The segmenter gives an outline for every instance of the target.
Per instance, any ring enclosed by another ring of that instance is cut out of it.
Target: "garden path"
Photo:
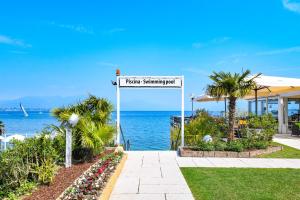
[[[138,200],[142,199],[171,200],[186,200],[193,199],[191,192],[180,170],[180,167],[226,167],[230,168],[234,167],[241,168],[300,168],[300,159],[283,159],[261,158],[207,158],[179,157],[175,151],[129,151],[127,160],[119,178],[114,188],[110,200]]]
[[[295,137],[297,136],[293,137],[289,136],[290,137],[283,137],[279,135],[276,135],[273,140],[274,141],[288,146],[298,149],[300,149],[300,137]]]
[[[113,200],[180,200],[192,200],[193,198],[192,194],[180,170],[177,160],[177,155],[175,151],[129,151],[127,160],[114,188],[110,199]]]

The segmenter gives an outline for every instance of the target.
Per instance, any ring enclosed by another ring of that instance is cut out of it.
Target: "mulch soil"
[[[43,185],[39,186],[35,191],[33,191],[31,195],[24,198],[22,199],[25,200],[54,200],[58,198],[75,180],[87,170],[90,166],[94,164],[98,161],[100,156],[97,158],[95,158],[92,162],[75,164],[70,168],[65,168],[63,167],[59,169],[53,181],[49,186]]]

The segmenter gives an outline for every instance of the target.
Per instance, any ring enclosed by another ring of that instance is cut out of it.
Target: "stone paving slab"
[[[166,198],[165,199],[165,194],[115,194],[111,196],[110,200],[165,200]]]
[[[245,168],[300,168],[300,159],[282,159],[260,158],[215,158],[205,157],[201,158],[189,157],[179,157],[175,151],[132,151],[127,152],[128,156],[127,160],[114,188],[110,200],[138,200],[142,199],[165,200],[190,200],[194,199],[190,190],[180,170],[180,167],[212,167]]]
[[[300,150],[300,139],[299,137],[289,138],[283,138],[275,137],[273,140],[273,141],[289,146]]]
[[[110,197],[111,200],[137,200],[142,199],[161,200],[159,199],[168,200],[190,200],[194,199],[190,190],[180,170],[177,159],[177,153],[174,151],[129,151],[128,154],[128,158]]]
[[[243,168],[300,168],[300,159],[283,159],[277,158],[279,159],[263,158],[213,158],[215,157],[209,158],[199,158],[185,157],[184,161],[182,158],[177,158],[179,167],[214,167]]]

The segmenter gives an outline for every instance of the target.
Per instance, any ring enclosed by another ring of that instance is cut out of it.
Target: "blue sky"
[[[243,69],[249,69],[254,73],[261,72],[267,75],[274,75],[300,78],[300,1],[278,0],[263,1],[259,0],[243,1],[237,0],[219,1],[215,0],[175,1],[138,0],[116,1],[78,1],[70,3],[70,1],[11,1],[2,2],[0,9],[0,100],[11,99],[29,96],[79,96],[91,93],[115,101],[115,90],[111,85],[110,80],[114,79],[114,72],[116,68],[120,68],[123,74],[134,75],[184,75],[186,82],[186,106],[191,107],[187,97],[192,93],[201,94],[209,81],[208,76],[213,70],[218,71],[222,70],[239,72]],[[122,109],[127,110],[180,110],[180,91],[154,90],[123,90],[122,95]],[[199,105],[205,106],[212,110],[219,110],[223,105],[211,104]]]

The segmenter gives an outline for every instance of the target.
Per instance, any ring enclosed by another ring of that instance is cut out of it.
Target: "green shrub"
[[[227,143],[222,141],[217,141],[213,143],[214,145],[214,150],[217,151],[224,151],[226,149],[227,145]]]
[[[205,143],[207,142],[199,141],[197,145],[198,149],[204,151],[214,151],[215,148],[214,147],[213,143],[209,142]]]
[[[296,127],[297,125],[300,130],[300,122],[294,124],[296,124]]]
[[[48,134],[43,133],[33,138],[28,138],[23,141],[16,141],[16,140],[12,142],[12,147],[8,149],[0,154],[0,191],[2,191],[1,195],[6,197],[9,193],[17,191],[24,183],[29,182],[38,182],[40,175],[36,170],[45,164],[43,163],[50,163],[53,168],[56,164],[58,157],[56,150],[52,146],[53,143]]]
[[[90,148],[77,148],[72,151],[72,156],[75,162],[91,162],[93,159],[93,150]]]
[[[226,126],[223,119],[218,119],[211,116],[206,111],[202,110],[198,111],[195,117],[195,118],[190,121],[185,127],[185,138],[186,144],[190,146],[194,146],[201,142],[203,138],[205,135],[209,135],[213,137],[215,139],[217,139],[223,136],[226,128]]]
[[[264,114],[266,115],[258,116],[249,116],[251,117],[247,120],[248,128],[252,129],[256,132],[252,132],[252,134],[255,138],[256,136],[258,140],[271,141],[272,141],[273,136],[277,133],[277,128],[278,126],[276,121],[272,115],[270,114]]]
[[[243,139],[242,140],[243,144],[245,149],[266,149],[270,144],[270,142],[269,141],[259,140]]]
[[[42,161],[41,165],[35,167],[34,172],[35,173],[36,173],[38,177],[38,181],[43,184],[47,184],[51,183],[58,168],[56,164],[50,159],[46,159],[48,160]]]
[[[226,148],[225,150],[227,151],[242,152],[244,150],[244,146],[242,142],[239,140],[233,140],[235,141],[231,141],[227,143]]]
[[[177,127],[171,127],[171,132],[170,136],[171,144],[171,150],[177,150],[178,147],[180,143],[181,138],[180,134],[181,135],[180,131],[181,129]],[[186,140],[188,140],[186,136],[185,139]],[[189,141],[188,143],[190,143]]]

